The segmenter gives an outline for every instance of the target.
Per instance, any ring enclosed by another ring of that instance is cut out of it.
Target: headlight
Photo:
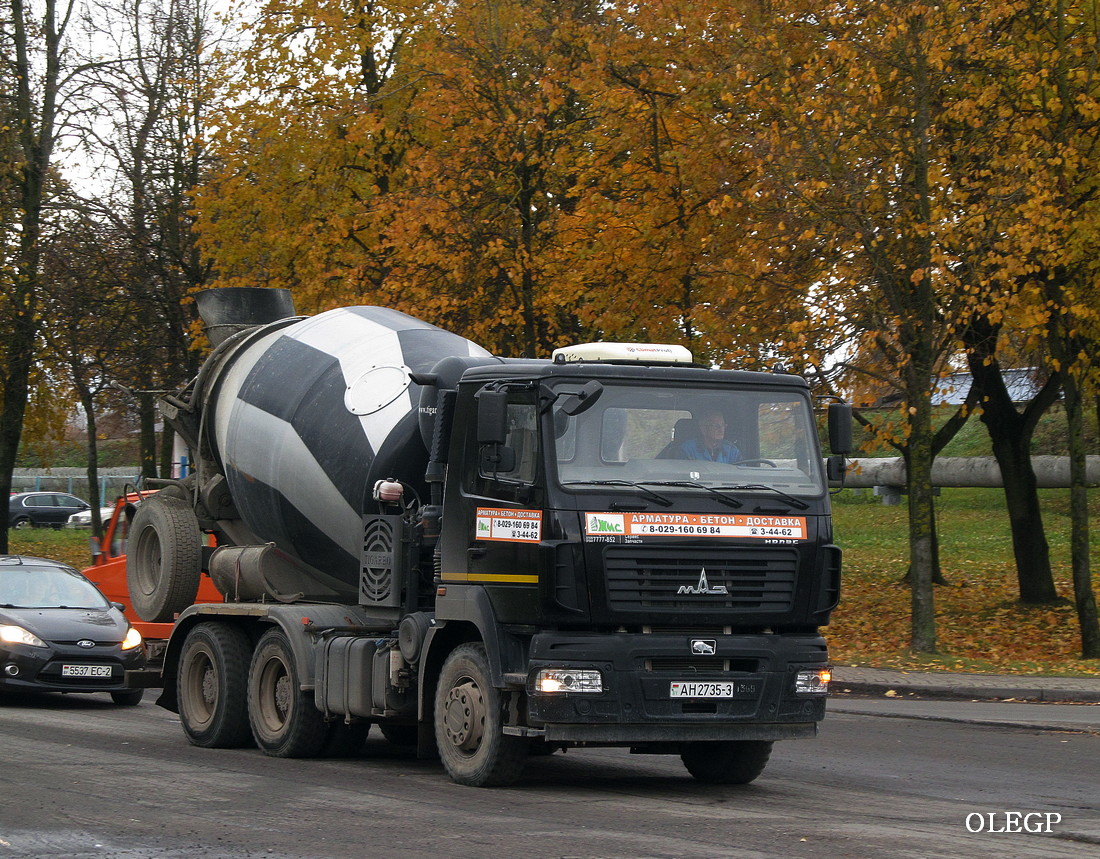
[[[603,691],[601,673],[597,670],[583,669],[579,670],[559,669],[543,669],[537,673],[534,683],[535,691],[545,693],[569,692],[580,693],[598,693]]]
[[[21,627],[13,625],[0,625],[0,640],[6,643],[13,644],[20,644],[38,647],[47,647],[46,643],[33,633]]]
[[[831,678],[831,671],[826,668],[799,671],[795,676],[795,694],[824,694],[828,692],[828,685]]]
[[[130,627],[121,645],[121,650],[129,650],[139,646],[142,644],[142,636],[134,627]]]

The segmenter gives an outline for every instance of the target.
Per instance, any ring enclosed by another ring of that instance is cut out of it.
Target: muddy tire
[[[478,644],[464,644],[455,649],[444,662],[436,692],[434,715],[435,734],[440,757],[450,777],[457,783],[472,786],[501,786],[513,783],[522,773],[528,753],[529,743],[526,738],[503,735],[503,708],[500,690],[493,686],[484,645]]]
[[[293,651],[285,633],[280,629],[270,629],[260,640],[253,655],[248,681],[248,712],[255,741],[264,753],[275,757],[304,758],[321,756],[329,740],[331,725],[325,721],[322,713],[300,689],[301,682]]]
[[[247,680],[251,644],[244,631],[226,623],[203,623],[194,627],[188,634],[183,646],[177,676],[177,699],[181,723],[188,739],[193,745],[210,748],[235,748],[250,745],[251,737],[247,709]]]
[[[773,743],[769,741],[722,741],[718,742],[699,742],[685,743],[681,749],[681,759],[691,775],[701,782],[713,784],[746,784],[751,782],[763,772],[771,754]]]
[[[188,503],[182,499],[158,494],[147,499],[138,506],[131,526],[127,564],[127,581],[132,605],[142,620],[149,622],[171,622],[174,616],[192,604],[197,596],[201,572],[201,534],[196,516]]]

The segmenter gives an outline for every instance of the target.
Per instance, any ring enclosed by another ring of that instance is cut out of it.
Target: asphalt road
[[[1100,735],[1086,731],[1015,728],[923,717],[846,712],[841,700],[815,740],[778,743],[767,771],[750,786],[712,788],[692,781],[677,758],[632,756],[623,750],[589,750],[532,759],[522,782],[509,789],[473,789],[453,785],[436,762],[417,761],[372,735],[362,756],[351,760],[279,760],[252,750],[208,750],[189,747],[174,716],[147,701],[136,708],[116,708],[105,695],[0,698],[0,857],[277,857],[319,859],[350,857],[629,857],[708,857],[869,857],[950,857],[1100,857]]]

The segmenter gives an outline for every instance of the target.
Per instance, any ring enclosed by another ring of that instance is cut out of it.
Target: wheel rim
[[[204,650],[193,653],[188,662],[183,679],[187,694],[182,696],[181,703],[188,721],[193,727],[201,730],[211,722],[217,705],[219,680],[217,670],[209,653]]]
[[[159,586],[162,555],[160,541],[155,528],[146,527],[138,537],[133,568],[134,577],[142,593],[148,596],[153,595]]]
[[[464,677],[449,690],[444,703],[444,728],[448,742],[458,751],[468,756],[475,754],[480,747],[483,740],[486,716],[484,697],[479,686],[472,678]]]
[[[291,681],[287,666],[278,655],[272,655],[263,663],[258,677],[257,698],[257,715],[264,730],[272,735],[276,735],[285,729],[292,705],[292,696]]]

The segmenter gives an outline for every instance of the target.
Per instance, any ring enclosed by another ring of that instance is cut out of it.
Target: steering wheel
[[[773,461],[761,458],[751,459],[739,460],[733,464],[740,466],[746,466],[762,464],[774,468],[778,468],[778,465]]]

